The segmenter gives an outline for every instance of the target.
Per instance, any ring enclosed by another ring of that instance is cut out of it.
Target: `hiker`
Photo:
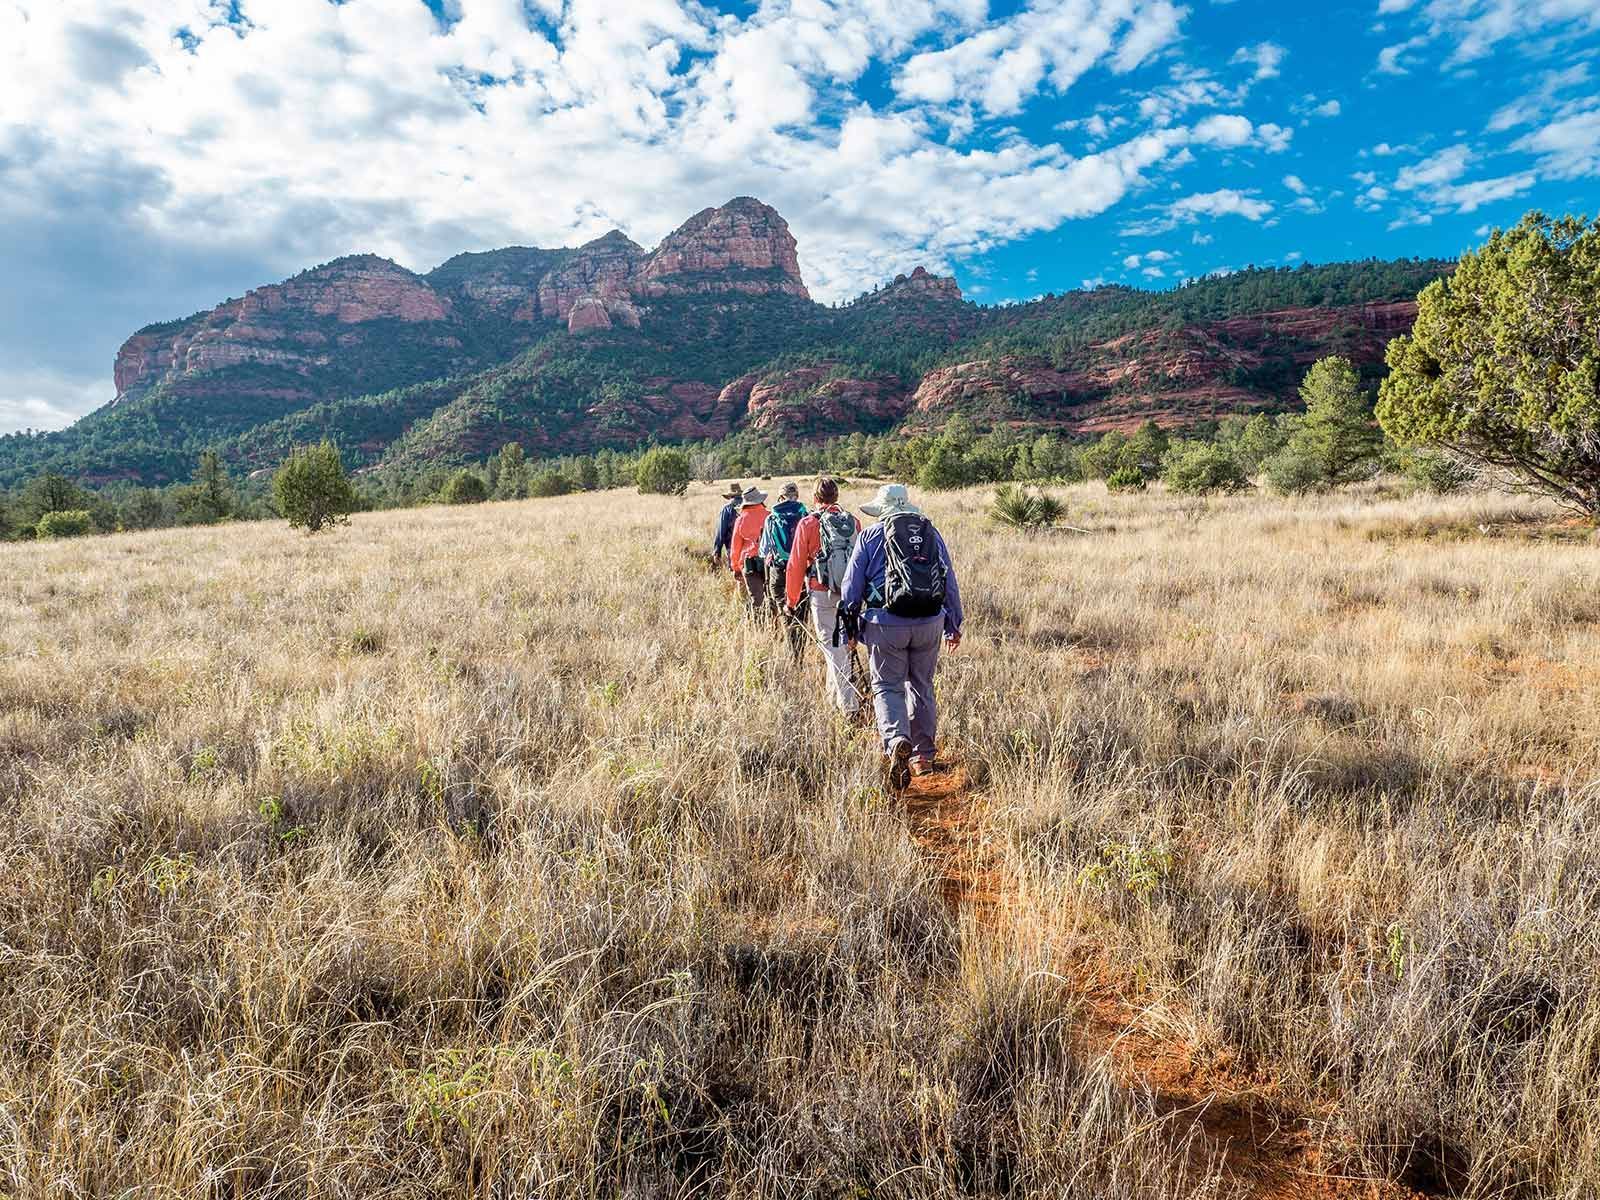
[[[904,788],[912,775],[924,775],[935,769],[936,715],[934,677],[942,638],[954,650],[960,645],[963,616],[956,575],[942,536],[919,508],[911,503],[904,484],[884,484],[871,504],[863,505],[863,512],[881,520],[860,534],[848,565],[840,600],[843,621],[852,638],[867,645],[876,719],[889,764],[891,787]]]
[[[759,615],[766,603],[767,587],[765,576],[765,565],[758,551],[761,533],[769,513],[765,503],[767,495],[753,486],[741,495],[739,512],[734,521],[730,542],[730,567],[736,577],[742,584],[748,596],[752,615]]]
[[[800,501],[798,487],[793,481],[784,484],[779,503],[774,505],[764,524],[759,543],[759,551],[765,565],[769,604],[775,618],[787,625],[792,650],[797,658],[803,646],[804,630],[786,604],[786,574],[791,555],[794,532],[798,524],[808,513]]]
[[[839,485],[834,478],[820,477],[814,491],[815,511],[800,520],[795,530],[786,585],[786,600],[791,617],[800,618],[809,604],[811,629],[826,661],[828,682],[835,704],[847,718],[855,717],[863,700],[851,681],[852,654],[849,640],[837,629],[839,600],[845,574],[861,527],[857,519],[838,505]]]
[[[738,514],[743,493],[742,484],[735,482],[723,496],[728,501],[719,512],[717,529],[711,556],[713,565],[721,565],[723,554],[729,550],[734,523]]]

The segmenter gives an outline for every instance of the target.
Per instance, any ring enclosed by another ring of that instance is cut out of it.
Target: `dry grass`
[[[818,715],[818,664],[794,668],[775,634],[744,625],[723,584],[691,560],[716,505],[703,488],[681,502],[619,494],[375,515],[313,540],[263,525],[0,549],[0,1194],[42,1196],[1204,1196],[1278,1193],[1248,1170],[1258,1111],[1295,1126],[1320,1169],[1481,1196],[1600,1192],[1600,546],[1521,533],[1544,528],[1512,501],[1195,501],[1069,492],[1069,521],[1092,532],[1032,538],[991,528],[979,491],[933,501],[963,573],[971,637],[940,673],[949,748],[976,783],[943,833],[882,795],[869,737]]]

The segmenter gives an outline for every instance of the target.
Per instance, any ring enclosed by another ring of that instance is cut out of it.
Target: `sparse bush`
[[[1105,479],[1107,488],[1114,492],[1140,491],[1146,488],[1148,481],[1143,471],[1137,465],[1129,464],[1115,468]]]
[[[1175,493],[1204,494],[1245,490],[1252,486],[1242,465],[1234,453],[1223,447],[1212,443],[1191,442],[1181,446],[1167,456],[1162,479]]]
[[[1291,446],[1286,446],[1267,459],[1262,466],[1263,475],[1274,490],[1284,495],[1297,495],[1309,492],[1325,486],[1326,480],[1320,465],[1315,459]]]
[[[691,477],[690,459],[682,450],[666,447],[654,447],[641,456],[635,472],[635,481],[638,491],[643,494],[682,495],[686,490]]]
[[[273,480],[274,501],[280,515],[286,518],[291,528],[303,528],[313,535],[326,527],[347,522],[349,514],[357,508],[358,498],[345,471],[337,446],[326,440],[318,445],[296,448],[280,467]]]
[[[574,482],[561,471],[552,469],[542,472],[531,480],[526,488],[529,497],[546,498],[570,494],[574,489]]]
[[[1057,497],[1041,491],[1032,491],[1027,488],[1008,484],[996,489],[989,511],[990,518],[998,524],[1021,530],[1038,530],[1053,527],[1064,514],[1065,506]]]
[[[489,496],[489,489],[483,478],[470,470],[462,469],[451,476],[440,493],[440,499],[446,504],[457,505],[483,503]]]
[[[83,509],[53,511],[42,516],[36,524],[36,536],[41,539],[66,538],[86,535],[92,532],[94,528],[91,514]]]
[[[1472,482],[1475,473],[1469,465],[1451,454],[1428,449],[1410,449],[1402,452],[1399,457],[1399,465],[1406,479],[1418,490],[1434,495],[1449,495],[1462,490]]]

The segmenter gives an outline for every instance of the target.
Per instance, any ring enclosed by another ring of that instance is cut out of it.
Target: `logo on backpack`
[[[882,608],[894,615],[912,619],[936,617],[943,612],[946,596],[946,569],[938,552],[932,524],[923,514],[905,512],[887,516],[883,522],[886,563]]]
[[[835,594],[840,593],[857,536],[857,527],[854,518],[846,512],[824,509],[817,513],[820,547],[813,569],[813,577]]]

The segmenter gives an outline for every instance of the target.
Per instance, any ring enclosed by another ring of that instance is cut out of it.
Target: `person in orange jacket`
[[[858,535],[861,522],[839,507],[839,486],[837,480],[825,476],[819,478],[814,494],[814,511],[801,519],[796,527],[786,579],[787,604],[791,613],[797,612],[804,598],[809,597],[810,620],[814,636],[826,660],[828,682],[835,704],[847,718],[857,715],[864,700],[852,682],[851,647],[845,637],[834,638],[842,580],[826,580],[821,521],[827,517],[848,518],[848,526],[841,524],[841,532],[851,527]],[[834,569],[842,571],[842,563],[835,562]]]
[[[734,522],[729,555],[730,568],[741,583],[749,599],[752,614],[759,616],[764,610],[767,592],[764,562],[759,553],[759,543],[762,530],[769,513],[765,503],[767,494],[752,486],[743,495],[739,514]]]

